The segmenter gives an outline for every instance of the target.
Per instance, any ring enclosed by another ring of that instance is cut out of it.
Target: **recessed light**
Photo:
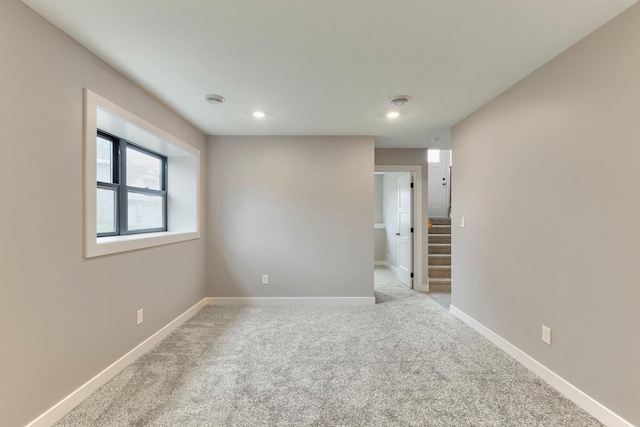
[[[209,94],[205,96],[205,100],[209,103],[214,105],[218,105],[224,102],[225,100],[224,96],[213,94]]]
[[[262,111],[256,111],[252,113],[253,117],[258,118],[264,118],[266,115],[266,113]]]
[[[391,99],[391,104],[395,105],[396,106],[400,106],[404,105],[408,102],[409,98],[407,96],[401,95],[400,96],[396,96]]]
[[[394,111],[387,113],[386,117],[392,119],[394,119],[400,116],[400,113],[395,111]]]

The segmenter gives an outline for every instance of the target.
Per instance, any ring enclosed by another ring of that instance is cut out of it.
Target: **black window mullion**
[[[163,199],[163,226],[165,231],[168,231],[168,193],[167,195],[168,187],[168,159],[164,157],[163,162],[163,189],[165,193]]]
[[[146,194],[154,196],[164,196],[167,192],[163,190],[155,190],[144,188],[129,186],[125,186],[127,192],[135,193]]]
[[[128,204],[126,180],[126,141],[122,139],[118,139],[119,181],[121,184],[119,194],[119,211],[120,227],[119,234],[128,234]]]

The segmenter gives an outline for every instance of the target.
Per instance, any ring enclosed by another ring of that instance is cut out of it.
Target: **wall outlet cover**
[[[542,341],[549,345],[551,345],[551,328],[548,327],[544,325],[542,325]]]

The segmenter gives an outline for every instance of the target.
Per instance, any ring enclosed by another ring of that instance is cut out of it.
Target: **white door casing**
[[[435,162],[430,161],[428,164],[428,217],[448,217],[449,195],[449,179],[448,175],[449,161],[449,150],[434,150],[439,152],[439,161]]]
[[[375,172],[412,172],[414,179],[413,207],[414,217],[419,219],[414,222],[413,242],[414,240],[413,251],[414,285],[414,289],[424,292],[429,292],[428,277],[426,277],[427,267],[427,261],[422,254],[422,242],[427,241],[426,236],[427,229],[426,224],[426,211],[423,219],[423,180],[426,181],[426,176],[423,176],[423,169],[422,165],[377,165],[375,167]],[[427,208],[426,196],[424,199],[424,209]],[[388,220],[388,226],[391,226],[391,220]]]
[[[398,279],[408,287],[413,288],[412,283],[413,249],[412,226],[413,228],[412,209],[412,174],[408,173],[398,178],[398,253]]]

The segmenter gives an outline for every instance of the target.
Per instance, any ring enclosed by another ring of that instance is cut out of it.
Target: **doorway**
[[[428,149],[428,214],[430,218],[442,218],[451,216],[449,211],[451,196],[450,188],[451,166],[451,150],[446,150]]]
[[[422,218],[421,200],[422,178],[422,169],[421,165],[411,166],[403,165],[401,166],[376,166],[374,178],[374,263],[377,268],[388,268],[407,288],[423,291],[428,290],[422,282],[423,273],[422,246],[422,238],[423,228],[418,218]]]
[[[448,309],[451,300],[451,179],[452,154],[450,150],[430,150],[428,152],[428,207],[429,227],[427,248],[428,254],[429,296]]]

